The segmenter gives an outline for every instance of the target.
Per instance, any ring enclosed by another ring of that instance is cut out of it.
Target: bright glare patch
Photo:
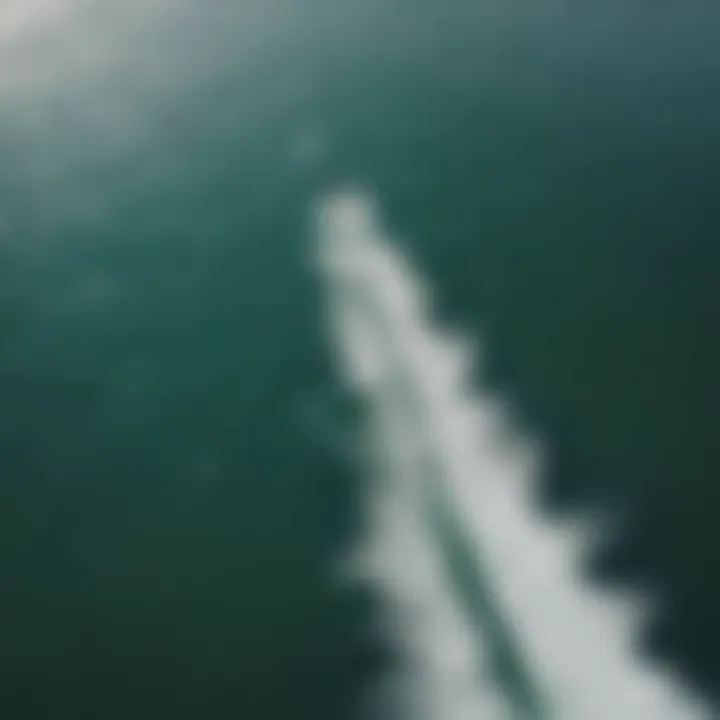
[[[82,0],[4,0],[0,6],[0,42],[9,42],[20,36],[35,32],[42,27],[60,22],[75,10]]]
[[[66,85],[77,86],[99,77],[112,82],[112,74],[119,68],[140,68],[138,62],[152,65],[150,53],[160,40],[161,19],[169,20],[168,12],[173,9],[173,22],[183,15],[179,11],[187,4],[187,0],[68,0],[1,0],[0,5],[0,93],[9,92],[24,93],[31,91],[57,92]],[[149,43],[144,37],[155,36],[155,43]]]

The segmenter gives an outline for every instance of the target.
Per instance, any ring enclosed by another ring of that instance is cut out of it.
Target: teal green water
[[[383,662],[382,652],[365,634],[373,612],[369,598],[331,586],[329,568],[353,533],[355,470],[316,439],[303,423],[303,402],[331,380],[308,251],[308,210],[318,191],[339,180],[356,179],[378,194],[389,218],[441,292],[443,315],[487,339],[489,378],[554,453],[546,494],[553,507],[609,502],[628,515],[628,531],[596,568],[603,574],[641,579],[656,587],[665,610],[647,642],[709,692],[720,683],[720,582],[714,569],[720,508],[718,428],[720,111],[720,15],[700,3],[603,7],[455,2],[205,3],[185,3],[82,17],[31,43],[3,39],[0,98],[0,690],[6,718],[344,718]]]

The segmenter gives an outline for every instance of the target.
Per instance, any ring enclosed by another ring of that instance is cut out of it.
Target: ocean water
[[[339,442],[353,427],[345,416],[319,321],[320,297],[309,258],[310,208],[320,192],[350,179],[379,196],[390,223],[440,290],[443,316],[485,339],[489,357],[480,378],[512,401],[519,417],[551,450],[545,502],[554,512],[607,505],[627,520],[596,562],[597,582],[642,582],[661,599],[660,615],[640,644],[671,660],[688,681],[712,695],[720,681],[720,581],[715,569],[720,505],[718,428],[720,164],[720,14],[708,4],[466,2],[201,2],[194,0],[102,3],[6,2],[0,11],[0,700],[6,718],[345,718],[386,661],[382,644],[368,636],[374,599],[330,583],[332,565],[355,531],[359,474]]]

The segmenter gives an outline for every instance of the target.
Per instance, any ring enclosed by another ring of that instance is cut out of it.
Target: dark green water
[[[327,582],[329,567],[353,532],[354,471],[314,439],[301,422],[303,398],[331,379],[307,245],[308,207],[319,190],[339,179],[357,179],[379,194],[389,219],[441,291],[444,315],[488,339],[490,380],[516,402],[519,417],[547,441],[554,454],[546,495],[553,507],[610,502],[628,515],[628,532],[598,565],[600,574],[644,580],[657,588],[664,612],[646,642],[710,694],[720,683],[720,586],[715,559],[720,543],[719,428],[720,210],[720,13],[701,3],[573,3],[367,2],[150,2],[102,11],[79,10],[74,20],[0,36],[0,697],[3,718],[344,718],[383,658],[364,634],[372,615],[368,598],[340,592]]]

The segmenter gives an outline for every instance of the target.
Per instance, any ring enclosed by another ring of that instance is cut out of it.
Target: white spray
[[[467,386],[472,347],[465,337],[443,333],[433,327],[430,289],[381,227],[375,202],[359,192],[344,192],[329,197],[320,205],[316,257],[326,293],[327,318],[341,378],[363,405],[369,477],[364,478],[366,528],[349,565],[350,576],[371,584],[383,600],[385,637],[398,656],[397,673],[386,681],[382,710],[394,720],[694,720],[712,716],[667,671],[652,665],[635,651],[636,627],[648,609],[635,598],[600,592],[579,575],[579,561],[592,534],[579,523],[549,525],[531,501],[539,473],[538,456],[531,443],[508,434],[500,405]]]

